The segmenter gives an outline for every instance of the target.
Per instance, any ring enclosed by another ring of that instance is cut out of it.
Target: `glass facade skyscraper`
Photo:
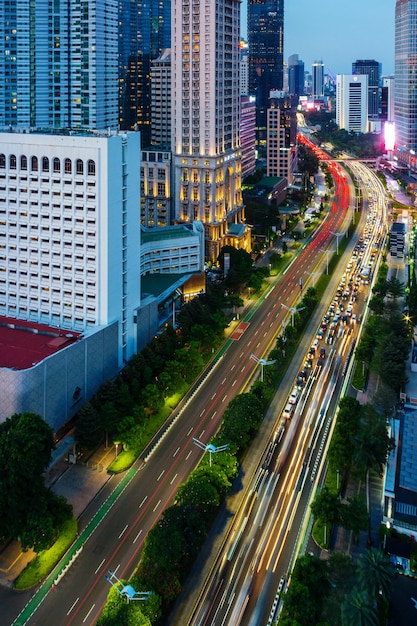
[[[65,128],[116,129],[118,125],[118,0],[38,0],[30,2],[23,0],[8,1],[0,0],[0,38],[2,54],[0,60],[0,127],[44,127]]]
[[[119,84],[120,124],[122,129],[136,129],[141,131],[143,147],[149,145],[151,141],[151,62],[159,57],[163,50],[170,47],[171,37],[171,0],[119,0],[120,17],[119,48]]]
[[[357,60],[352,63],[352,75],[368,75],[368,118],[375,119],[379,117],[380,97],[380,90],[379,86],[380,78],[380,64],[374,60]]]
[[[396,131],[396,146],[401,151],[417,150],[417,0],[397,0],[395,12],[395,78],[394,115]]]
[[[248,0],[248,33],[249,55],[249,95],[256,96],[258,138],[258,142],[266,138],[266,112],[268,107],[271,90],[282,90],[283,84],[283,48],[284,0]]]

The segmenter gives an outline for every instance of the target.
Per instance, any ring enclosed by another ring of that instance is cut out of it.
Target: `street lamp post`
[[[327,250],[320,249],[320,251],[326,254],[326,258],[327,266],[326,274],[328,275],[329,271],[329,262],[328,258],[330,253],[334,253],[335,251],[334,249],[330,250],[331,249],[325,249]]]
[[[261,365],[261,382],[265,381],[264,380],[264,366],[271,365],[277,362],[274,360],[269,361],[264,359],[260,359],[256,357],[252,352],[250,355],[251,360],[252,359],[256,361],[255,362]]]
[[[310,272],[306,271],[303,273],[305,273],[312,277],[313,281],[313,289],[315,286],[315,277],[320,274],[317,272]]]
[[[193,438],[193,443],[198,447],[206,452],[208,451],[210,456],[210,468],[212,465],[212,454],[225,451],[229,448],[229,444],[225,444],[221,446],[217,446],[217,447],[212,444],[205,444],[196,438]]]
[[[294,314],[306,308],[307,307],[302,307],[298,308],[294,307],[289,307],[282,303],[281,302],[281,306],[288,310],[291,314],[292,326],[294,326]]]
[[[336,254],[339,255],[339,249],[338,251],[339,241],[339,237],[342,237],[343,235],[343,233],[330,231],[337,239],[336,248]]]

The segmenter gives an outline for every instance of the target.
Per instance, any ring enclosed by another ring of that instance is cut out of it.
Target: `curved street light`
[[[301,308],[293,307],[289,307],[282,303],[281,302],[281,306],[288,310],[291,314],[292,326],[294,326],[294,314],[306,308],[307,307],[299,307]]]
[[[257,363],[261,365],[261,382],[265,381],[264,380],[264,366],[266,366],[271,365],[276,363],[276,360],[271,360],[269,361],[264,359],[260,359],[257,357],[252,353],[251,352],[250,357],[250,358],[254,360]]]
[[[230,444],[225,444],[220,446],[216,446],[212,444],[205,444],[196,438],[193,438],[193,443],[198,447],[206,452],[208,451],[210,456],[210,468],[212,465],[212,454],[225,451],[228,449]]]

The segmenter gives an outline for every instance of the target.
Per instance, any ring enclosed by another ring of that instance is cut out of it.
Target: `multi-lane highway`
[[[229,626],[271,624],[280,606],[281,596],[287,583],[287,577],[303,539],[309,514],[309,505],[321,476],[326,450],[334,424],[333,418],[340,391],[348,373],[359,328],[356,320],[365,312],[372,276],[377,264],[378,251],[386,230],[386,214],[385,193],[374,173],[360,163],[349,163],[351,170],[358,179],[363,189],[364,208],[361,227],[352,255],[344,270],[340,270],[341,280],[334,294],[335,299],[324,318],[324,327],[328,324],[335,327],[335,339],[325,343],[325,333],[318,345],[325,345],[328,352],[324,365],[316,368],[307,381],[286,434],[279,428],[272,433],[271,438],[228,535],[221,550],[216,556],[200,593],[187,615],[181,614],[181,624]],[[365,278],[364,270],[370,268],[370,279]]]
[[[198,462],[203,452],[192,444],[193,437],[207,443],[219,426],[224,409],[233,397],[245,388],[257,365],[250,355],[254,354],[259,358],[266,356],[282,326],[282,321],[289,313],[280,305],[295,306],[300,296],[300,277],[307,285],[306,272],[325,272],[326,262],[322,250],[326,250],[334,239],[333,232],[339,232],[347,226],[344,222],[349,205],[349,193],[343,177],[337,174],[334,200],[331,211],[313,239],[306,242],[294,262],[287,270],[282,280],[271,281],[269,289],[243,320],[245,332],[236,334],[240,339],[228,341],[182,407],[180,416],[146,462],[138,461],[123,485],[123,490],[112,496],[112,491],[123,478],[113,478],[89,511],[91,516],[102,505],[99,513],[90,524],[89,532],[76,559],[55,588],[43,587],[40,592],[13,595],[11,591],[1,590],[2,607],[7,606],[8,623],[11,623],[25,603],[29,602],[25,610],[16,620],[16,624],[68,625],[94,624],[105,602],[109,588],[104,576],[108,569],[115,571],[119,577],[128,578],[136,567],[147,532],[167,505],[171,503],[177,489]],[[289,392],[283,389],[283,402]],[[84,526],[90,521],[85,519]]]

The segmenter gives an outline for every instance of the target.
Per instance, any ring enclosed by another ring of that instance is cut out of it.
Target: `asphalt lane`
[[[136,566],[146,533],[164,509],[171,501],[178,487],[198,461],[202,453],[191,441],[194,436],[206,442],[216,432],[223,412],[231,398],[243,388],[257,366],[249,355],[256,350],[262,356],[279,330],[286,312],[280,305],[299,297],[299,278],[308,267],[311,271],[316,268],[321,248],[329,243],[332,238],[331,231],[337,231],[343,220],[343,211],[328,214],[328,222],[309,245],[301,251],[296,262],[287,272],[283,281],[273,289],[269,294],[250,316],[250,324],[243,336],[244,341],[231,342],[227,349],[227,355],[195,396],[179,420],[145,465],[138,464],[138,472],[117,502],[98,526],[80,554],[57,587],[49,593],[28,623],[46,626],[60,624],[93,624],[105,602],[109,587],[103,576],[107,568],[116,569],[119,577],[129,577]]]

